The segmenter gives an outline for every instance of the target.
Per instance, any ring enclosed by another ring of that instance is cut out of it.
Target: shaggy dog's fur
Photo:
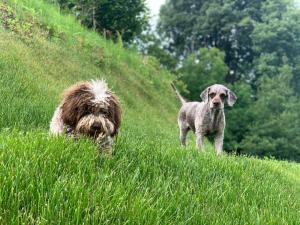
[[[118,98],[113,93],[108,87],[104,80],[93,80],[88,82],[81,82],[76,84],[65,90],[61,104],[57,107],[50,124],[50,133],[58,135],[61,134],[68,134],[76,137],[81,135],[90,137],[96,141],[100,146],[102,151],[110,153],[112,152],[112,137],[116,136],[121,123],[121,110]]]

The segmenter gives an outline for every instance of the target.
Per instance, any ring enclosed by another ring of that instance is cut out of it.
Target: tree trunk
[[[95,4],[95,0],[93,0],[93,4],[92,15],[93,29],[95,32],[96,28],[96,20],[95,13],[96,15],[95,8],[96,8]]]

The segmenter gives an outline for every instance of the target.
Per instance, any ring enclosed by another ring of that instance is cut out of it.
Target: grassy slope
[[[179,148],[177,140],[176,115],[178,105],[169,87],[170,75],[160,69],[157,63],[148,58],[142,58],[117,46],[103,40],[95,34],[83,29],[70,17],[60,16],[55,8],[36,0],[22,0],[9,2],[20,18],[13,21],[28,21],[34,24],[28,37],[21,32],[29,26],[21,25],[10,28],[15,32],[0,29],[0,126],[1,130],[0,135],[0,224],[136,224],[299,224],[300,198],[300,166],[292,163],[231,156],[217,157],[209,151],[200,155],[194,148],[194,143],[186,150]],[[104,77],[121,98],[124,114],[123,126],[115,147],[115,155],[110,159],[98,159],[96,147],[87,140],[76,142],[62,138],[52,138],[47,135],[48,124],[55,107],[59,101],[59,93],[67,86],[79,80]]]

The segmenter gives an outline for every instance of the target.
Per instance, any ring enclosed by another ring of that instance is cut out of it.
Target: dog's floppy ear
[[[201,99],[205,102],[209,101],[208,100],[208,97],[210,89],[210,87],[207,87],[200,95]]]
[[[121,124],[121,110],[120,103],[118,97],[113,94],[111,94],[109,101],[109,109],[108,107],[110,121],[114,124],[114,130],[112,134],[110,135],[114,136],[118,134],[118,130]]]
[[[232,92],[229,88],[227,91],[227,103],[229,106],[233,106],[237,99],[237,97],[234,92]]]
[[[63,102],[61,107],[62,111],[62,119],[64,123],[72,128],[74,128],[81,117],[86,114],[88,109],[86,103],[92,99],[92,94],[88,91],[88,87],[86,83],[85,82],[81,82],[72,86],[64,91],[63,98],[64,96]]]

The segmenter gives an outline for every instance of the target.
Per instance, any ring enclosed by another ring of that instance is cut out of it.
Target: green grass
[[[2,186],[0,194],[1,224],[31,224],[35,223],[48,224],[184,224],[297,224],[299,220],[299,179],[295,176],[299,171],[299,167],[294,164],[269,160],[265,161],[251,159],[243,157],[225,156],[221,158],[210,152],[199,154],[192,147],[184,151],[176,145],[170,137],[162,139],[150,133],[148,138],[141,135],[123,133],[118,140],[115,153],[112,158],[100,158],[94,145],[85,140],[77,142],[63,138],[51,138],[43,132],[28,132],[5,131],[0,134],[1,148],[0,160],[1,164],[0,181]]]
[[[16,15],[9,22],[13,24],[9,29],[0,28],[0,194],[0,224],[238,224],[300,224],[300,166],[295,163],[224,155],[218,158],[209,145],[207,153],[199,154],[195,148],[193,137],[189,137],[190,145],[186,150],[179,146],[176,117],[179,106],[169,86],[172,76],[159,68],[158,63],[150,58],[145,58],[104,40],[96,34],[84,29],[71,17],[60,15],[55,7],[46,4],[38,0],[11,0],[7,2]],[[123,121],[120,134],[115,144],[113,157],[109,158],[99,157],[97,147],[88,140],[75,141],[64,137],[55,138],[48,135],[47,130],[52,114],[60,99],[59,95],[63,89],[77,81],[104,77],[122,101]],[[28,21],[25,26],[22,21]]]

